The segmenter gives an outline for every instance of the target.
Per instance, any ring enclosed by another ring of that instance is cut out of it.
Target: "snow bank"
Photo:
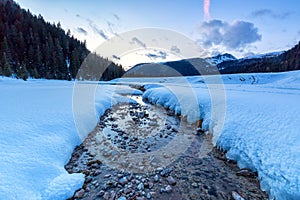
[[[1,93],[0,108],[0,187],[0,193],[1,199],[65,199],[71,197],[75,191],[81,187],[84,181],[84,174],[69,174],[65,171],[64,166],[69,160],[72,152],[75,146],[81,143],[80,137],[77,133],[77,128],[74,123],[72,103],[73,99],[73,88],[74,82],[58,81],[35,80],[23,81],[0,77],[0,89]],[[106,86],[95,91],[96,95],[93,112],[100,116],[108,108],[119,101],[127,101],[129,100],[115,93],[113,98],[110,96],[117,87],[111,86]],[[121,94],[133,94],[139,92],[125,87],[119,88]],[[96,124],[90,124],[90,128],[94,128]],[[88,112],[85,116],[89,116]]]
[[[188,121],[192,123],[200,119],[204,119],[204,129],[208,130],[213,133],[215,139],[216,145],[223,149],[227,150],[227,157],[234,160],[238,161],[239,168],[248,167],[258,172],[261,188],[269,193],[271,199],[300,199],[300,137],[299,133],[300,115],[300,71],[273,74],[249,74],[223,75],[222,79],[225,84],[225,107],[224,120],[222,123],[222,111],[220,114],[218,109],[213,110],[216,104],[212,104],[211,97],[214,93],[221,93],[220,88],[217,84],[205,85],[202,77],[188,77],[187,80],[191,85],[176,84],[176,82],[166,81],[159,87],[151,87],[154,83],[149,84],[143,98],[147,99],[152,103],[161,105],[187,117]],[[214,80],[214,76],[205,78],[212,83],[209,79]],[[215,96],[214,99],[220,98]]]

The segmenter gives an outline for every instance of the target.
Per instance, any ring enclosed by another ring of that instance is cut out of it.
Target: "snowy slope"
[[[226,54],[219,54],[219,55],[208,58],[205,58],[205,60],[213,65],[217,65],[225,61],[238,60],[235,57],[230,54],[224,53]]]
[[[191,123],[195,122],[200,119],[204,119],[203,128],[214,135],[213,140],[218,147],[226,150],[228,158],[238,161],[238,165],[242,168],[247,167],[257,171],[262,189],[268,192],[271,199],[300,199],[300,137],[299,133],[300,115],[300,71],[295,71],[291,72],[263,74],[247,74],[225,75],[221,77],[225,86],[218,84],[219,79],[215,76],[205,77],[198,77],[154,79],[141,80],[135,79],[118,80],[128,82],[144,81],[145,88],[147,89],[143,97],[153,103],[161,105],[187,117],[187,121]],[[204,81],[211,84],[205,86]],[[226,110],[222,116],[222,109]],[[221,90],[223,86],[225,90]],[[211,97],[214,97],[213,102]]]
[[[245,57],[238,60],[254,59],[266,58],[270,58],[278,56],[286,52],[284,51],[279,51],[275,52],[272,52],[261,54],[254,55]]]
[[[84,174],[69,174],[65,171],[64,166],[68,161],[75,146],[81,143],[74,121],[72,108],[73,86],[74,82],[59,81],[31,80],[27,82],[0,77],[0,89],[1,93],[0,114],[0,184],[0,199],[65,199],[71,197],[74,191],[80,188],[84,181]],[[100,115],[113,104],[125,99],[117,95],[111,96],[114,91],[115,87],[111,86],[100,87],[96,94],[96,110],[98,115]],[[125,86],[117,89],[116,93],[134,93],[134,90],[127,90]],[[93,129],[96,124],[92,124],[84,122],[90,125],[89,129]],[[84,114],[89,117],[89,112]]]

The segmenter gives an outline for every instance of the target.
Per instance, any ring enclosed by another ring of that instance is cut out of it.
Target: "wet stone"
[[[169,184],[165,189],[166,192],[170,193],[172,190],[172,188]]]
[[[108,174],[104,175],[104,178],[108,178],[111,177],[111,174]]]
[[[176,180],[171,176],[170,175],[167,179],[167,180],[169,184],[174,186],[175,184],[176,186]]]
[[[105,193],[105,191],[104,190],[100,190],[97,194],[98,197],[102,197]]]
[[[77,198],[82,198],[84,195],[85,191],[82,189],[81,189],[75,193],[74,197]]]
[[[122,186],[126,186],[124,185],[128,183],[127,177],[124,177],[118,180],[120,181],[118,181]]]
[[[143,183],[139,183],[137,187],[138,190],[143,190],[144,188],[144,184]]]

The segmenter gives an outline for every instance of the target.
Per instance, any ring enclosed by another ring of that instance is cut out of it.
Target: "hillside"
[[[239,73],[243,73],[266,72],[282,72],[286,71],[299,70],[300,68],[300,41],[296,46],[289,50],[281,54],[273,56],[259,57],[247,59],[243,59],[221,62],[223,63],[218,64],[218,68],[224,69],[220,72],[224,74]]]
[[[205,62],[203,59],[198,59],[193,62],[191,62],[188,60],[173,61],[162,63],[149,63],[139,64],[135,66],[126,72],[125,77],[165,77],[184,76],[199,75],[199,71],[209,69],[207,66],[210,66],[210,64]],[[202,64],[195,65],[196,62]],[[201,69],[196,67],[198,66],[202,67],[201,68]]]
[[[21,78],[25,80],[29,77],[34,78],[59,79],[66,80],[70,80],[75,78],[79,69],[81,64],[90,52],[86,47],[85,43],[78,40],[72,36],[70,31],[65,32],[61,27],[60,23],[55,24],[51,24],[45,21],[41,15],[36,16],[23,9],[12,0],[0,0],[0,75],[11,77]],[[90,65],[97,64],[103,74],[101,79],[108,80],[122,76],[125,70],[113,63],[98,56],[91,56],[94,60],[88,63]],[[104,73],[104,68],[109,65],[109,69]],[[92,76],[87,77],[94,79]]]
[[[126,72],[125,77],[165,77],[186,76],[193,76],[203,74],[207,75],[210,74],[214,74],[218,73],[218,69],[214,66],[225,61],[237,60],[236,58],[229,54],[221,54],[213,57],[203,58],[197,58],[185,59],[177,61],[172,61],[161,63],[144,63],[138,64]]]

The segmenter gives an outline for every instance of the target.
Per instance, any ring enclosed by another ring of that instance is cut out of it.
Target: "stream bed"
[[[260,190],[256,174],[246,169],[240,170],[233,161],[227,160],[224,154],[211,145],[211,135],[197,132],[197,127],[185,123],[180,117],[165,109],[143,102],[141,96],[131,96],[138,103],[119,104],[106,111],[99,123],[80,146],[76,147],[69,162],[65,167],[69,173],[85,173],[85,182],[82,189],[78,190],[71,199],[139,200],[148,199],[176,200],[185,199],[237,199],[241,198],[248,199],[268,199],[267,195]]]

